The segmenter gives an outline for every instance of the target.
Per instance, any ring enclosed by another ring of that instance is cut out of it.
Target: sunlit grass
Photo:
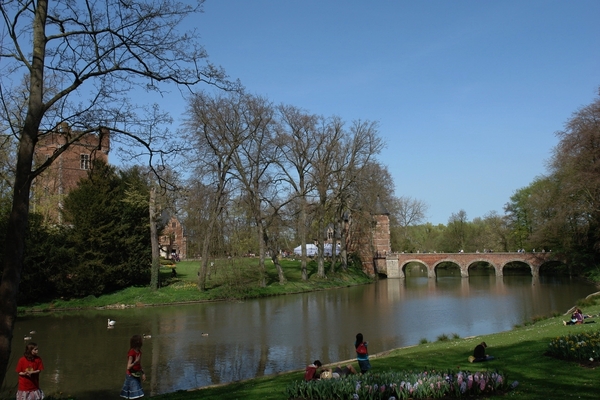
[[[203,301],[243,299],[319,290],[373,282],[360,268],[350,268],[346,271],[329,272],[329,263],[326,263],[326,279],[317,278],[317,266],[315,261],[308,262],[308,281],[301,280],[300,260],[282,259],[281,264],[287,282],[280,285],[276,268],[271,260],[265,262],[265,271],[260,271],[258,258],[211,259],[213,265],[209,264],[206,283],[206,291],[199,291],[198,286],[198,272],[200,268],[200,261],[183,261],[176,264],[176,277],[171,276],[172,269],[166,265],[161,268],[161,287],[157,290],[153,290],[146,286],[131,287],[112,293],[96,297],[92,296],[76,299],[57,299],[51,302],[20,307],[18,312],[35,311],[50,311],[62,309],[99,308],[118,308]],[[264,273],[266,287],[261,286],[260,273]]]

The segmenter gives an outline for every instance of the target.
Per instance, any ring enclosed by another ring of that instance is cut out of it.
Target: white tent
[[[316,245],[312,244],[306,244],[306,248],[307,256],[311,256],[311,257],[316,255],[318,250]],[[299,247],[294,248],[294,253],[297,255],[301,255],[302,253],[301,246],[297,246]]]
[[[312,244],[306,244],[306,248],[307,256],[311,257],[317,255],[318,249],[316,245]],[[327,256],[331,256],[332,254],[332,244],[325,243],[324,248],[324,255]],[[297,255],[301,255],[301,246],[297,246],[299,247],[294,248],[294,253]],[[336,254],[340,254],[340,245],[336,245]]]
[[[333,247],[331,243],[325,243],[324,246],[324,255],[327,256],[332,256],[332,247]],[[340,244],[336,245],[336,255],[339,255],[340,253]]]

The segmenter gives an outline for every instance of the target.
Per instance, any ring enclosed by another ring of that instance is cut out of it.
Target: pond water
[[[146,394],[151,395],[256,377],[284,371],[302,369],[316,358],[326,363],[355,358],[353,343],[356,333],[362,332],[369,343],[370,354],[415,344],[424,338],[433,342],[442,334],[464,337],[505,331],[533,317],[566,312],[577,300],[597,290],[592,284],[568,278],[519,276],[496,277],[485,271],[472,271],[470,278],[463,278],[455,271],[440,271],[436,280],[413,273],[403,280],[390,279],[363,286],[237,302],[223,302],[99,311],[63,312],[41,316],[19,317],[15,328],[11,361],[1,396],[15,396],[17,378],[14,368],[25,347],[23,337],[34,329],[33,340],[38,344],[45,368],[40,377],[41,387],[48,395],[59,392],[76,396],[79,400],[98,399],[117,399],[124,379],[129,339],[133,334],[149,334],[152,338],[144,340],[142,361],[148,380],[144,385]],[[107,329],[107,318],[117,320],[114,329]]]

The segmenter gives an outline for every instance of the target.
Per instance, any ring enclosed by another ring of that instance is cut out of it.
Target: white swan
[[[116,321],[114,320],[110,320],[112,319],[108,318],[108,327],[113,327],[116,323]]]

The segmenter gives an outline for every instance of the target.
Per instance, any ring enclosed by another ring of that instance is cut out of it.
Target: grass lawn
[[[500,397],[531,400],[548,399],[583,399],[596,400],[600,398],[600,368],[593,366],[583,366],[576,362],[563,361],[544,355],[551,339],[571,333],[600,330],[600,318],[578,326],[563,326],[562,321],[566,316],[560,316],[526,323],[507,332],[469,338],[438,341],[395,350],[371,356],[372,372],[391,370],[403,370],[422,371],[427,370],[448,371],[465,370],[469,371],[496,370],[503,372],[509,382],[518,381],[519,386]],[[290,382],[303,379],[303,371],[294,371],[231,384],[192,391],[184,391],[152,397],[158,400],[213,400],[234,399],[255,400],[286,399],[285,389]],[[473,349],[480,341],[485,341],[488,345],[487,353],[497,358],[488,362],[471,364],[467,360]],[[600,313],[600,305],[584,307],[584,312],[594,314]]]
[[[336,288],[373,282],[360,268],[349,268],[345,271],[338,270],[332,274],[329,268],[330,263],[326,263],[326,278],[317,278],[317,265],[315,261],[310,261],[307,266],[308,280],[301,280],[300,260],[282,259],[281,263],[287,282],[280,285],[276,269],[271,260],[267,260],[265,273],[266,287],[259,286],[259,275],[258,258],[246,258],[214,259],[214,266],[210,268],[206,284],[206,291],[200,292],[197,286],[200,261],[183,261],[176,264],[177,277],[171,277],[172,268],[161,266],[161,289],[154,291],[147,286],[131,287],[109,294],[75,299],[58,299],[48,302],[18,307],[20,313],[103,307],[125,307],[170,304],[186,302],[244,299]]]

